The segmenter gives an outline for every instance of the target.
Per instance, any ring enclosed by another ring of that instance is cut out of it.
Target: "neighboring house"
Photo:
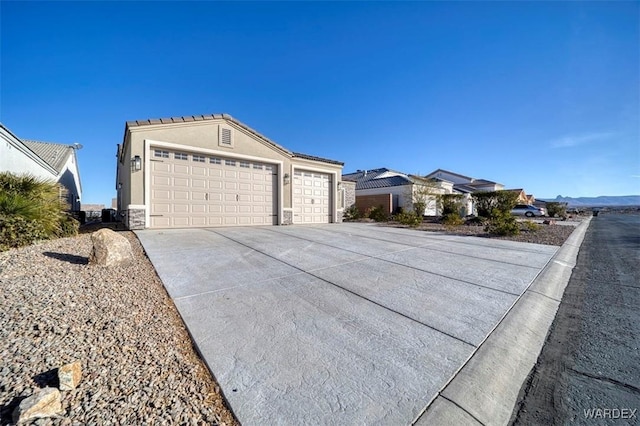
[[[517,194],[517,204],[531,204],[533,203],[529,203],[529,198],[523,189],[509,189],[504,191],[515,193]]]
[[[436,199],[437,194],[452,193],[453,183],[438,179],[434,180],[426,179],[416,176],[383,168],[369,170],[361,170],[341,176],[344,181],[351,181],[355,182],[356,205],[359,211],[364,212],[369,208],[381,206],[388,213],[392,213],[400,208],[406,211],[413,210],[413,204],[418,193],[427,194],[427,205],[423,215],[438,215]]]
[[[269,225],[341,222],[345,200],[345,190],[339,186],[343,163],[290,151],[226,114],[215,114],[126,122],[123,143],[118,145],[116,186],[118,211],[128,229]]]
[[[71,211],[79,211],[82,191],[76,152],[79,144],[71,145],[34,141],[21,139],[16,136],[4,126],[0,124],[0,135],[2,142],[0,149],[0,171],[6,171],[16,174],[30,174],[39,178],[51,180],[61,184],[65,191],[61,195],[68,204]]]
[[[441,169],[438,169],[433,172],[425,176],[425,178],[434,179],[442,179],[453,183],[453,192],[465,195],[464,196],[463,203],[463,215],[470,214],[475,214],[475,208],[471,194],[482,191],[495,191],[504,190],[504,185],[493,181],[482,179],[478,179]]]

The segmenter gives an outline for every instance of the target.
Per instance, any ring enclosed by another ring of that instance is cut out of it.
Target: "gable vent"
[[[232,145],[232,140],[231,129],[226,128],[222,128],[221,131],[221,143],[225,145]]]

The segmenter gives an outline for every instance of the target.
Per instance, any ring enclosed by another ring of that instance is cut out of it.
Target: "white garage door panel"
[[[330,190],[332,182],[329,174],[318,173],[300,170],[294,173],[293,185],[294,223],[327,223],[331,222],[330,196]]]
[[[161,150],[160,155],[156,155],[156,150],[151,148],[151,194],[150,226],[156,228],[249,225],[266,225],[277,224],[277,211],[275,191],[277,184],[276,167],[262,163],[242,161],[175,151]]]

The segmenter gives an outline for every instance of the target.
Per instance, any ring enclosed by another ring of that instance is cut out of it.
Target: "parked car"
[[[514,207],[511,211],[512,216],[513,215],[530,217],[539,216],[546,216],[546,211],[544,208],[540,208],[532,205],[519,204]]]

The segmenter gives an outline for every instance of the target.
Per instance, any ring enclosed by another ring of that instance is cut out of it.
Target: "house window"
[[[250,168],[250,164],[249,162],[241,161],[240,160],[239,166],[242,168]]]
[[[221,164],[221,159],[219,159],[221,158],[211,157],[209,161],[210,161],[211,164]]]
[[[175,153],[174,156],[175,159],[180,160],[188,160],[188,154],[182,153]]]
[[[225,165],[228,166],[236,166],[236,161],[232,160],[225,160]]]
[[[197,155],[193,155],[192,160],[195,162],[200,162],[204,163],[205,161],[205,157],[203,156]]]
[[[167,151],[155,149],[154,151],[154,155],[155,157],[164,158],[169,158],[169,152]]]

